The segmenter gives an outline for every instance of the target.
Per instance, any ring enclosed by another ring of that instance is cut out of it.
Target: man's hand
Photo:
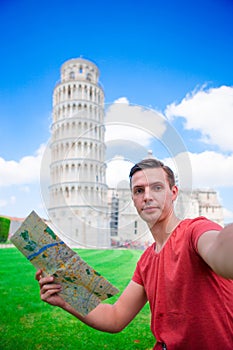
[[[39,283],[40,289],[40,294],[41,300],[50,304],[54,306],[57,306],[63,308],[65,307],[65,301],[60,297],[58,293],[61,291],[61,287],[59,284],[55,284],[54,281],[54,277],[52,276],[42,277],[42,270],[38,270],[36,273],[35,278]]]
[[[61,290],[61,286],[59,284],[55,284],[53,276],[42,277],[42,269],[36,272],[36,280],[38,280],[40,287],[40,295],[42,300],[52,305],[60,307],[74,316],[84,323],[96,329],[111,333],[115,333],[119,332],[128,325],[128,324],[137,314],[145,304],[147,300],[146,294],[143,286],[131,281],[115,304],[103,304],[101,303],[86,316],[82,316],[58,295]]]

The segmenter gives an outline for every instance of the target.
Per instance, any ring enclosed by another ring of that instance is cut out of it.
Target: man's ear
[[[177,199],[178,193],[179,191],[177,186],[175,184],[172,188],[172,194],[173,192],[172,196],[172,200],[173,202]]]

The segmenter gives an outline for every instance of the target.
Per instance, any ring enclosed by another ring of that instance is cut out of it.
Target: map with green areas
[[[79,255],[66,245],[33,210],[20,227],[11,238],[12,242],[35,267],[42,270],[44,275],[53,275],[55,279],[54,282],[62,285],[60,296],[82,315],[85,316],[92,310],[102,301],[118,293],[120,291],[84,261]]]

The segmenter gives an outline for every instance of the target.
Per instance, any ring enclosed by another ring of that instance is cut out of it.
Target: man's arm
[[[82,316],[59,296],[60,286],[53,283],[53,277],[41,277],[41,271],[38,271],[35,278],[39,281],[41,292],[40,292],[42,300],[52,305],[61,307],[66,311],[78,318],[79,320],[95,329],[111,333],[115,333],[119,332],[129,324],[130,322],[137,314],[145,304],[148,301],[145,293],[144,287],[132,281],[131,281],[115,304],[103,304],[101,303],[85,317]]]
[[[233,279],[233,223],[224,228],[220,231],[210,231],[206,232],[199,238],[197,247],[200,255],[205,261],[216,273],[225,278]]]

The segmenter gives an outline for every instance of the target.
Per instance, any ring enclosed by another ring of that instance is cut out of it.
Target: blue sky
[[[101,74],[100,79],[105,92],[105,103],[111,103],[122,98],[132,104],[154,109],[168,118],[170,124],[181,136],[190,154],[195,177],[194,184],[198,187],[216,187],[225,210],[226,221],[233,220],[233,160],[233,143],[231,139],[233,123],[233,26],[233,4],[232,0],[181,1],[121,1],[116,2],[102,1],[58,1],[1,0],[0,5],[0,20],[1,42],[0,73],[0,214],[15,216],[25,216],[33,209],[40,211],[40,188],[38,177],[37,161],[42,145],[46,144],[50,136],[49,129],[51,122],[53,89],[60,76],[60,66],[68,59],[82,56],[95,62],[99,67]]]

